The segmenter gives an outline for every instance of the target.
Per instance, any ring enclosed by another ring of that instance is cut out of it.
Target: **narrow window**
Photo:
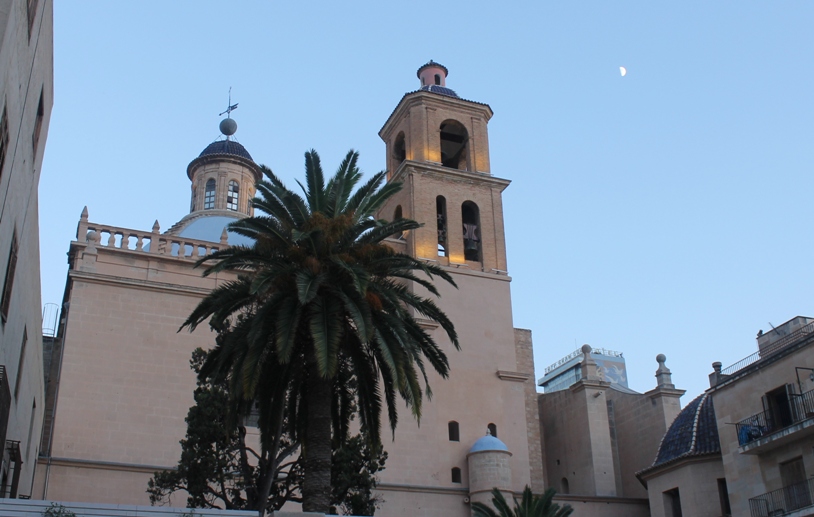
[[[196,190],[194,186],[193,186],[192,190],[191,203],[190,212],[195,211],[196,194]]]
[[[228,185],[227,202],[227,210],[237,211],[238,209],[239,187],[237,181],[231,180]]]
[[[0,179],[2,176],[6,155],[7,155],[9,140],[9,134],[7,112],[6,108],[4,106],[0,122]]]
[[[460,122],[453,120],[447,120],[440,125],[440,142],[441,160],[442,166],[462,170],[468,170],[467,154],[468,140],[468,134],[466,129]]]
[[[465,201],[462,206],[463,235],[465,260],[470,261],[481,261],[481,239],[479,219],[479,210],[477,206],[470,201]]]
[[[495,424],[493,423],[489,423],[487,427],[491,436],[496,437],[497,437],[497,428]]]
[[[460,441],[459,432],[459,426],[458,422],[454,421],[450,421],[448,424],[449,441],[453,441],[456,442]]]
[[[434,75],[435,85],[441,85],[441,78],[440,74],[436,74]]]
[[[718,478],[717,481],[721,510],[721,515],[727,517],[732,515],[729,499],[727,486],[725,478]]]
[[[679,490],[678,487],[670,490],[663,492],[664,512],[666,517],[682,517],[682,513]]]
[[[403,213],[401,205],[398,205],[395,210],[394,212],[393,221],[397,221],[398,220],[403,219]],[[399,232],[396,236],[397,239],[403,240],[405,237],[405,233],[403,232]]]
[[[30,449],[32,438],[33,432],[36,413],[36,399],[34,399],[31,412],[30,422],[27,439],[26,452],[26,456],[28,456]]]
[[[33,134],[32,136],[32,140],[34,156],[36,157],[38,149],[38,145],[40,137],[44,116],[44,110],[43,91],[41,90]]]
[[[570,492],[568,479],[564,476],[561,480],[561,493],[564,494],[569,494]]]
[[[16,377],[14,394],[15,400],[18,398],[23,372],[23,369],[25,360],[25,356],[27,341],[27,328],[24,328],[24,332],[22,342],[18,364],[17,377]]]
[[[421,77],[421,83],[423,87],[425,85],[425,81],[424,77]]]
[[[437,229],[438,251],[438,256],[448,256],[447,239],[447,229],[446,206],[446,202],[444,196],[437,196],[436,200],[437,218]]]
[[[206,210],[214,208],[215,202],[215,194],[216,184],[215,179],[209,179],[206,184],[205,190],[204,209]]]
[[[4,324],[7,319],[9,310],[10,302],[15,274],[18,251],[18,244],[15,230],[12,237],[12,240],[6,271],[5,279],[1,298],[0,299],[0,317]]]
[[[462,483],[461,469],[457,467],[455,467],[451,469],[451,479],[452,483],[456,483],[458,484]]]

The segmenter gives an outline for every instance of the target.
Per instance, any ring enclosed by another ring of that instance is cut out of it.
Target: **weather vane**
[[[238,103],[232,104],[231,103],[231,90],[232,88],[230,86],[229,91],[228,106],[226,110],[225,111],[220,113],[219,116],[222,116],[223,114],[227,114],[227,118],[230,118],[231,112],[238,108]]]

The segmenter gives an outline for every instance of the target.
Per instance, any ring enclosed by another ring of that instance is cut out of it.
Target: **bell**
[[[475,241],[471,239],[466,239],[465,242],[465,250],[469,251],[473,250],[477,250],[478,248],[476,241]]]

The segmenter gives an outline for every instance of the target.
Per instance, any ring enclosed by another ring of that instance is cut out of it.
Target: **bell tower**
[[[404,251],[418,258],[436,261],[441,265],[458,267],[488,273],[505,274],[507,270],[501,193],[511,182],[492,176],[490,169],[487,123],[494,114],[488,104],[462,99],[446,85],[447,67],[430,60],[416,71],[421,88],[404,96],[379,133],[386,144],[388,181],[398,181],[404,184],[402,191],[379,214],[388,220],[400,217],[411,218],[425,225],[421,228],[401,237],[404,242]]]

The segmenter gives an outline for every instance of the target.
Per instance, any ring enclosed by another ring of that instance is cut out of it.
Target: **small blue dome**
[[[246,149],[240,144],[232,140],[219,140],[210,144],[200,153],[199,157],[211,155],[232,155],[241,157],[253,161],[252,157]]]
[[[420,88],[420,91],[427,91],[455,98],[460,98],[455,91],[449,88],[443,86],[435,85],[425,85]]]
[[[504,451],[508,452],[508,447],[500,440],[490,434],[487,434],[476,441],[470,449],[469,453],[472,453],[486,451]]]

